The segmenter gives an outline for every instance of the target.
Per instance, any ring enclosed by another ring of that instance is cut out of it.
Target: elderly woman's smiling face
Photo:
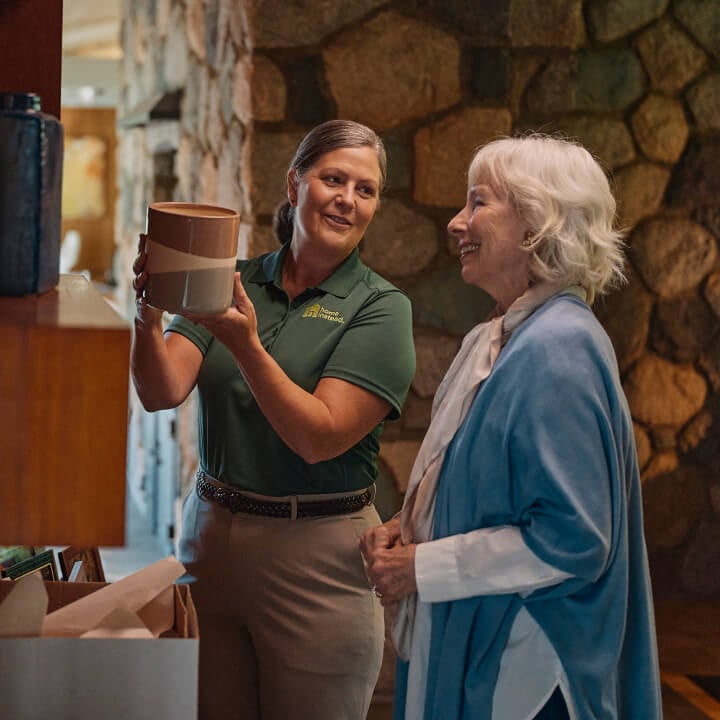
[[[448,223],[448,230],[458,243],[463,281],[476,285],[484,290],[499,303],[503,311],[529,287],[528,252],[522,248],[522,243],[528,229],[526,223],[521,219],[511,202],[481,178],[476,178],[471,184],[468,190],[466,206]]]

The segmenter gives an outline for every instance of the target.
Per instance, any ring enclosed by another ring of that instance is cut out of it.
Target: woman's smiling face
[[[466,206],[448,223],[448,230],[458,243],[463,280],[483,289],[505,309],[527,289],[529,282],[529,256],[522,244],[528,228],[508,198],[502,196],[488,183],[479,180],[468,188]]]
[[[288,193],[290,201],[296,208],[293,243],[310,243],[319,250],[323,249],[346,256],[358,245],[375,213],[378,203],[381,179],[381,175],[376,149],[367,145],[362,147],[340,148],[324,154],[299,178],[293,169],[288,176]]]

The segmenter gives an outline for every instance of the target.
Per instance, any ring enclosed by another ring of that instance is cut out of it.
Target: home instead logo
[[[315,318],[322,319],[341,324],[345,323],[344,317],[340,315],[339,311],[328,310],[318,303],[315,303],[304,311],[302,318]]]

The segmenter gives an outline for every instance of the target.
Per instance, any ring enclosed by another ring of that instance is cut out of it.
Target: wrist
[[[255,333],[249,339],[238,342],[232,349],[233,354],[241,370],[246,370],[258,364],[267,353],[261,343],[258,335]]]
[[[137,314],[134,317],[134,328],[137,333],[150,334],[157,332],[162,334],[163,330],[162,321],[162,313],[153,313],[153,317],[149,318],[144,318]]]

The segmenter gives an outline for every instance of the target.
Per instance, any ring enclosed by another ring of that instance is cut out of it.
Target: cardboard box
[[[175,613],[173,628],[158,639],[105,639],[44,637],[26,638],[0,638],[0,717],[9,720],[38,720],[43,717],[63,720],[196,720],[199,638],[197,617],[188,585],[173,585]],[[49,598],[48,613],[103,587],[106,583],[45,582]],[[8,594],[14,584],[10,581],[0,581],[0,603]]]

